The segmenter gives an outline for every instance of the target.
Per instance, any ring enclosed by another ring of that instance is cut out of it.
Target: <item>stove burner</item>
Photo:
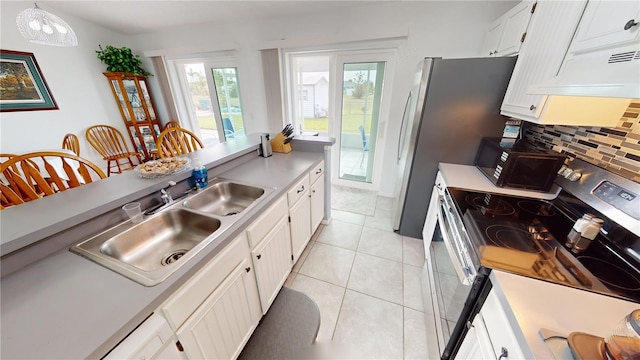
[[[494,215],[507,216],[511,215],[515,213],[515,209],[508,203],[498,198],[493,197],[489,194],[483,195],[467,195],[465,199],[468,204],[481,211],[483,215],[488,214]]]
[[[495,245],[529,253],[541,253],[544,251],[553,251],[553,249],[550,245],[543,241],[535,241],[531,239],[529,234],[527,231],[514,227],[505,225],[496,224],[485,227],[485,232],[486,238],[495,244]],[[540,246],[535,246],[537,244]]]
[[[518,207],[526,212],[537,216],[550,217],[555,216],[556,213],[555,210],[551,204],[547,204],[543,202],[526,200],[522,200],[517,203]]]
[[[602,282],[610,286],[625,290],[634,291],[640,290],[640,280],[635,276],[626,270],[618,266],[597,258],[589,256],[578,256],[577,259],[595,276]]]

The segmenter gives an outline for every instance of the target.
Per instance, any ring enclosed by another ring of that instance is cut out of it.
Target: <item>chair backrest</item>
[[[106,176],[98,166],[78,156],[59,152],[34,152],[12,157],[6,161],[0,163],[0,174],[3,178],[0,182],[0,190],[2,194],[0,198],[3,207],[20,204],[72,188],[87,184],[99,179],[104,179]]]
[[[164,124],[163,130],[165,130],[169,128],[180,128],[181,126],[179,122],[175,120],[171,120]]]
[[[230,118],[226,117],[222,119],[223,127],[225,133],[225,137],[228,138],[234,138],[235,136],[235,132],[233,124]]]
[[[121,132],[117,129],[108,125],[97,125],[88,128],[85,133],[87,140],[105,160],[130,153],[128,146]]]
[[[62,148],[65,149],[72,151],[78,156],[80,155],[80,149],[79,140],[75,134],[74,134],[69,133],[64,136],[62,143]]]
[[[157,142],[157,148],[159,158],[178,156],[204,148],[202,141],[192,132],[183,128],[169,128],[164,130],[159,136]]]
[[[359,131],[361,135],[362,141],[362,145],[363,151],[369,151],[367,139],[365,133],[364,127],[361,124],[359,127]]]

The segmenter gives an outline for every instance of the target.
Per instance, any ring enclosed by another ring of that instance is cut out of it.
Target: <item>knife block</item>
[[[283,144],[286,139],[282,133],[278,133],[271,141],[271,145],[272,149],[273,152],[286,153],[288,153],[292,151],[291,145],[289,143],[287,144]]]

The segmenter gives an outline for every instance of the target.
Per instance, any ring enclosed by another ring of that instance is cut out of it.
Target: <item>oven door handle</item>
[[[455,270],[458,276],[463,284],[469,284],[469,278],[470,272],[468,268],[462,265],[462,262],[458,256],[463,256],[458,249],[455,241],[450,237],[449,230],[451,228],[442,214],[442,211],[444,200],[441,198],[440,208],[437,213],[438,220],[443,238],[446,248]]]

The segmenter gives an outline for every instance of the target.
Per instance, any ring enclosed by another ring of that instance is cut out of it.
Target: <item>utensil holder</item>
[[[272,149],[273,152],[286,153],[288,153],[292,151],[290,144],[283,144],[286,139],[286,138],[282,133],[278,133],[271,141],[271,145]]]

